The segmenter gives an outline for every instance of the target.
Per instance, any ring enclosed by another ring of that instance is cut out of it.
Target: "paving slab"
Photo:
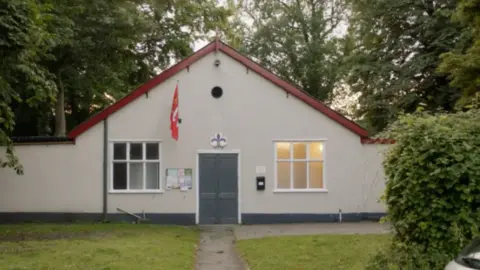
[[[213,226],[201,226],[200,244],[197,250],[197,256],[195,268],[197,270],[239,270],[248,269],[241,258],[237,253],[235,246],[234,226],[211,225]]]
[[[357,222],[335,223],[293,224],[282,224],[260,225],[248,225],[236,226],[234,232],[236,240],[259,238],[272,236],[303,235],[328,234],[371,234],[390,233],[390,225],[386,223],[372,222]]]

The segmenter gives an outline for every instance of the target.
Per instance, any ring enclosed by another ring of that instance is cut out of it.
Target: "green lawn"
[[[195,252],[199,237],[199,232],[194,228],[138,224],[98,224],[50,225],[37,224],[33,225],[0,225],[0,269],[30,269],[120,269],[193,269]]]
[[[238,241],[237,246],[242,256],[248,263],[252,270],[293,269],[346,269],[350,270],[363,269],[370,256],[389,242],[389,235],[317,235],[315,236],[293,236],[271,237],[256,239]]]

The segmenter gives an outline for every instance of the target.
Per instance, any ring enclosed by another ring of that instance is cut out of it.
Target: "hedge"
[[[433,269],[445,262],[432,259],[437,258],[444,260],[452,258],[478,233],[480,221],[480,114],[478,110],[453,114],[437,114],[433,115],[422,113],[401,116],[382,136],[387,136],[397,141],[385,154],[384,167],[387,180],[384,198],[388,208],[388,219],[392,224],[394,236],[394,248],[399,246],[406,250],[415,249],[417,253],[424,253],[426,259],[431,258],[431,262],[426,262]]]

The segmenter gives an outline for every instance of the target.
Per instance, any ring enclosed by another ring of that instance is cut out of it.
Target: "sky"
[[[199,40],[195,42],[194,43],[194,49],[192,50],[197,51],[201,48],[208,44],[210,42],[207,40]]]

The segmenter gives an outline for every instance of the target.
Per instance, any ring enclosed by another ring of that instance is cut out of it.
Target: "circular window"
[[[219,98],[221,97],[223,93],[223,89],[220,87],[216,86],[212,88],[211,93],[214,98]]]

